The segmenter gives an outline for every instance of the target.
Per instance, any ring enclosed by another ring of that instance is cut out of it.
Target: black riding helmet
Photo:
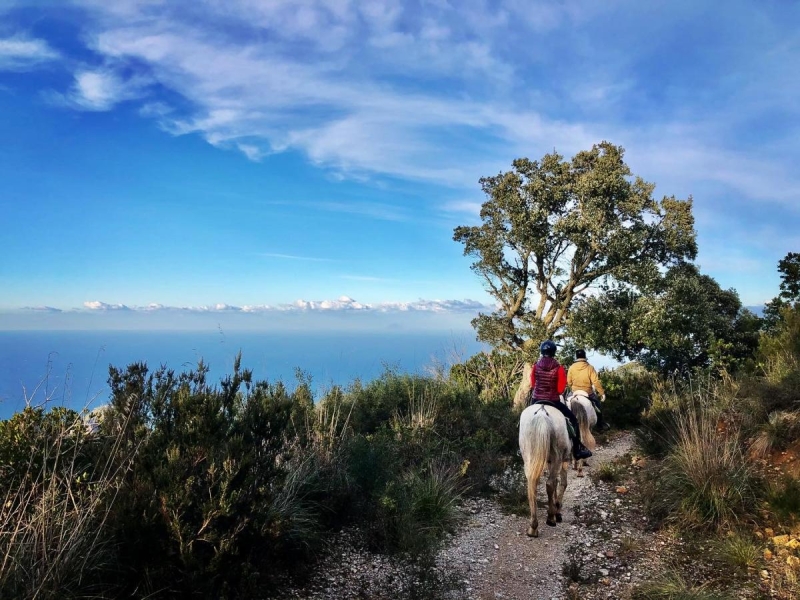
[[[545,340],[540,346],[540,351],[543,356],[555,357],[556,352],[556,344],[550,340]]]

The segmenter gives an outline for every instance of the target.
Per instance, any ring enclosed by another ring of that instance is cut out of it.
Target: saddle
[[[535,400],[529,404],[532,405],[539,405],[550,406],[558,409],[557,405],[561,402],[555,402],[547,400]],[[577,433],[574,429],[569,419],[564,418],[570,439],[574,439],[577,437]]]
[[[571,396],[578,396],[586,398],[590,401],[596,413],[602,413],[601,404],[599,399],[595,393],[589,393],[584,390],[576,390],[571,392]]]

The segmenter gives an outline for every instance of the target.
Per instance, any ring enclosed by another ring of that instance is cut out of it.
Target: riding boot
[[[593,454],[589,449],[584,446],[580,440],[574,440],[573,447],[573,455],[576,460],[587,459],[593,455]]]
[[[597,411],[597,422],[596,426],[599,431],[605,431],[610,429],[610,425],[605,421],[602,413]]]

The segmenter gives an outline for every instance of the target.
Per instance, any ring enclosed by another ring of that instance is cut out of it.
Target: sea
[[[367,382],[379,377],[388,370],[404,373],[428,374],[462,361],[487,347],[476,341],[474,331],[400,332],[227,332],[211,331],[0,331],[0,419],[7,419],[27,405],[63,406],[77,410],[91,409],[109,402],[108,366],[122,368],[136,362],[144,362],[152,371],[163,365],[178,372],[191,370],[201,359],[210,369],[208,381],[217,382],[231,373],[236,356],[241,352],[243,368],[251,369],[255,380],[281,381],[291,389],[295,386],[298,369],[310,378],[316,398],[335,385],[346,387],[356,380]]]

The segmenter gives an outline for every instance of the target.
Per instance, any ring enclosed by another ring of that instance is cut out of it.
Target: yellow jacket
[[[577,359],[569,368],[567,375],[567,384],[573,392],[578,390],[582,390],[590,394],[594,391],[600,396],[604,395],[604,390],[594,367],[589,364],[586,359]]]

